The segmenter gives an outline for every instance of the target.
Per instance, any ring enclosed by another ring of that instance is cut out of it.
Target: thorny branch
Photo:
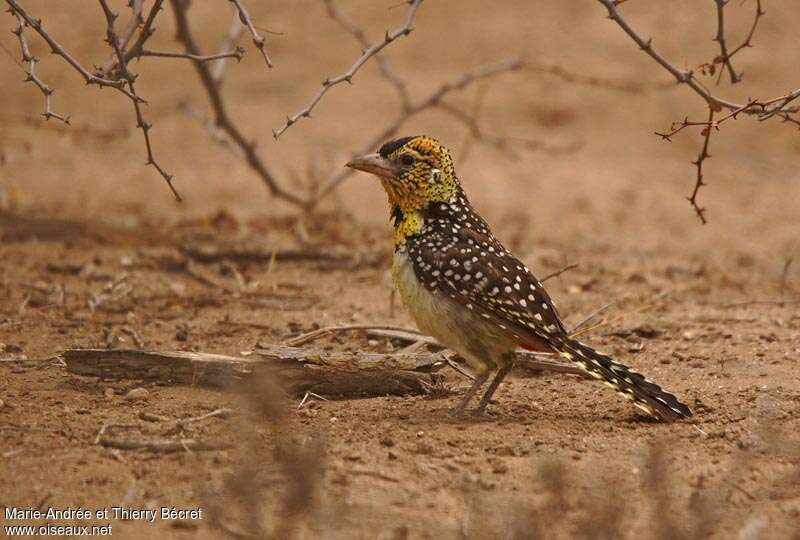
[[[42,114],[47,121],[51,118],[55,118],[69,125],[69,117],[53,112],[51,108],[51,97],[54,91],[51,87],[42,81],[35,73],[35,67],[38,60],[33,56],[29,48],[25,34],[24,35],[25,19],[20,15],[15,13],[18,23],[18,27],[12,31],[17,37],[20,43],[22,59],[25,64],[24,68],[27,75],[26,82],[33,82],[39,89],[44,96],[44,111]]]
[[[330,89],[335,86],[344,82],[351,83],[354,76],[365,63],[372,57],[376,55],[388,45],[399,38],[410,34],[416,13],[423,0],[408,0],[409,7],[406,12],[404,21],[402,26],[394,30],[386,32],[382,40],[363,50],[361,55],[351,66],[347,71],[333,78],[327,78],[322,81],[322,87],[306,106],[293,115],[288,116],[284,125],[272,132],[276,140],[292,125],[302,118],[309,118],[312,111]]]
[[[720,53],[712,62],[702,64],[697,68],[703,73],[708,72],[713,75],[718,64],[723,64],[730,74],[732,84],[739,83],[742,79],[742,73],[737,73],[733,67],[731,60],[737,53],[744,49],[752,46],[752,40],[759,22],[766,12],[762,8],[761,0],[756,0],[756,11],[749,31],[746,37],[741,44],[730,51],[728,51],[724,27],[724,8],[730,0],[715,0],[717,11],[718,30],[714,40],[719,43]],[[719,84],[725,70],[721,69],[719,72],[716,83]]]
[[[246,26],[251,34],[254,45],[259,49],[265,61],[268,68],[272,68],[272,63],[265,46],[265,39],[259,35],[250,17],[241,0],[229,0],[235,7],[238,12],[239,18],[242,24]]]
[[[147,155],[146,165],[152,165],[164,179],[177,201],[181,201],[181,197],[175,188],[172,182],[173,177],[164,170],[155,159],[152,148],[149,132],[152,125],[145,121],[142,111],[141,100],[136,93],[134,83],[136,76],[128,70],[126,60],[118,37],[114,29],[114,25],[117,15],[113,13],[105,0],[99,0],[107,22],[107,42],[114,52],[117,58],[117,70],[122,80],[126,82],[132,96],[132,100],[137,120],[137,127],[141,129],[144,137]]]
[[[736,73],[731,61],[731,56],[728,51],[725,38],[724,21],[724,13],[725,7],[729,0],[714,0],[716,5],[717,15],[717,34],[714,40],[718,42],[720,49],[720,55],[714,62],[720,61],[729,72],[731,83],[734,84],[741,80],[741,76]]]
[[[11,12],[18,16],[22,17],[27,25],[32,28],[45,40],[51,49],[52,53],[60,56],[82,76],[87,84],[93,84],[102,87],[111,87],[121,92],[131,99],[137,101],[142,100],[129,92],[125,87],[125,81],[119,80],[111,80],[91,73],[84,67],[59,43],[44,30],[40,19],[36,19],[29,14],[16,0],[6,0]]]
[[[598,0],[607,10],[609,19],[613,20],[644,52],[673,76],[679,84],[686,85],[704,100],[709,110],[709,120],[705,122],[685,120],[673,123],[668,133],[655,132],[665,140],[688,127],[703,126],[704,143],[697,160],[692,162],[699,169],[693,193],[687,197],[702,223],[706,224],[705,209],[698,206],[697,197],[699,190],[704,184],[702,173],[702,162],[709,157],[707,151],[712,130],[718,130],[720,123],[731,118],[736,118],[740,114],[755,116],[760,122],[778,116],[785,122],[790,122],[800,127],[800,121],[793,116],[800,108],[791,104],[800,97],[800,88],[778,97],[767,100],[750,99],[745,103],[739,103],[716,96],[703,85],[694,75],[693,70],[685,71],[678,68],[655,49],[652,45],[652,39],[646,39],[626,21],[617,8],[619,2],[612,0]],[[732,82],[738,82],[742,76],[736,74],[730,61],[731,56],[744,48],[749,47],[759,20],[764,14],[760,0],[757,0],[756,15],[750,31],[744,42],[731,52],[727,51],[724,35],[724,16],[722,12],[728,0],[716,0],[718,11],[718,33],[715,40],[719,42],[722,54],[715,61],[720,60],[728,69],[731,75]],[[715,123],[713,119],[714,113],[721,112],[724,108],[731,112]]]
[[[701,187],[705,185],[703,178],[703,164],[705,160],[711,157],[708,151],[712,130],[718,130],[718,123],[714,124],[714,116],[715,112],[713,108],[709,108],[709,112],[708,125],[703,129],[704,139],[703,145],[697,159],[693,163],[697,169],[697,173],[695,185],[692,194],[687,198],[695,211],[702,224],[706,224],[705,212],[705,208],[701,208],[698,204],[697,200],[697,196]]]

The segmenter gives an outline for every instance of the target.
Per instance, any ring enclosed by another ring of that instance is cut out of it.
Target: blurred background
[[[800,132],[793,126],[744,118],[729,122],[713,137],[700,203],[708,209],[709,224],[702,227],[685,199],[694,185],[694,160],[702,142],[698,129],[686,129],[669,143],[652,134],[683,118],[706,119],[704,103],[688,89],[674,86],[668,74],[637,48],[610,19],[598,1],[543,3],[507,1],[489,7],[483,2],[468,0],[457,2],[424,2],[411,35],[388,46],[384,53],[407,84],[413,100],[424,97],[443,82],[477,66],[521,56],[534,63],[556,65],[569,72],[615,82],[628,90],[572,83],[542,72],[517,71],[451,94],[446,100],[469,112],[481,98],[480,125],[487,133],[542,142],[547,149],[506,151],[467,142],[468,129],[435,108],[411,119],[399,134],[430,134],[452,148],[462,181],[476,206],[494,223],[540,241],[568,242],[576,249],[588,241],[658,249],[669,247],[704,255],[709,245],[766,257],[799,250],[798,225]],[[210,117],[206,96],[188,60],[147,58],[130,66],[138,73],[137,90],[149,103],[146,109],[156,156],[186,201],[176,204],[157,172],[143,165],[146,151],[129,101],[113,90],[87,86],[28,29],[40,77],[55,89],[53,109],[71,116],[71,126],[41,121],[42,96],[32,84],[24,84],[17,39],[9,32],[0,33],[2,97],[0,112],[0,178],[7,202],[22,214],[35,212],[135,226],[142,221],[171,221],[225,209],[238,215],[298,213],[272,197],[244,161],[212,141],[203,125],[180,109],[181,102]],[[264,36],[275,67],[268,71],[246,32],[240,38],[246,58],[227,67],[224,92],[232,116],[285,188],[300,192],[337,169],[399,114],[399,100],[371,60],[350,84],[332,88],[308,120],[304,119],[275,141],[271,131],[310,100],[324,78],[346,71],[361,51],[357,42],[329,17],[322,2],[314,0],[252,2],[249,13]],[[715,75],[704,80],[718,95],[742,101],[749,97],[773,98],[798,86],[795,63],[800,13],[790,0],[768,1],[751,47],[736,55],[734,65],[745,74],[743,82],[731,87],[726,73],[717,88]],[[620,5],[628,21],[679,67],[694,67],[718,55],[714,4],[685,0],[666,3],[637,1]],[[29,0],[23,5],[85,65],[102,64],[109,56],[102,11],[93,3]],[[386,227],[382,189],[364,175],[349,178],[321,207],[345,209],[358,223]],[[398,2],[343,0],[336,5],[374,40],[401,23],[406,7]],[[215,53],[231,22],[227,2],[194,2],[188,15],[202,50]],[[727,11],[727,35],[732,47],[743,41],[752,22],[755,2],[730,2]],[[147,46],[155,50],[183,50],[174,37],[174,23],[169,8],[156,19],[157,32]],[[111,4],[121,12],[119,28],[129,15],[122,1]],[[2,20],[11,31],[16,21],[8,14]]]

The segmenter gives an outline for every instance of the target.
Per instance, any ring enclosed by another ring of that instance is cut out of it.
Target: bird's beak
[[[345,165],[348,167],[370,173],[386,179],[393,179],[397,177],[399,173],[398,168],[389,160],[380,156],[377,152],[361,156],[357,156],[352,159]]]

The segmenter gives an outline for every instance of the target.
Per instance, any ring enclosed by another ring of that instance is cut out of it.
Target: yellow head
[[[430,204],[450,201],[460,190],[453,163],[449,150],[435,139],[425,136],[402,137],[385,143],[377,153],[356,157],[349,162],[346,166],[374,174],[379,177],[388,196],[395,227],[395,243],[402,243],[407,236],[417,233],[422,228],[423,222],[422,211]]]

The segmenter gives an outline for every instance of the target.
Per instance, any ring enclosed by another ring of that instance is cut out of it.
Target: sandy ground
[[[402,132],[433,134],[453,149],[465,189],[500,237],[539,277],[576,263],[578,267],[546,282],[569,326],[612,302],[584,338],[681,396],[696,411],[693,421],[664,426],[650,421],[606,388],[570,375],[517,373],[501,387],[486,419],[453,421],[447,415],[467,381],[445,369],[445,388],[433,395],[321,401],[275,400],[269,385],[243,394],[130,380],[108,381],[69,374],[55,355],[69,347],[133,347],[238,354],[259,342],[278,343],[315,328],[341,324],[413,325],[409,315],[390,301],[390,232],[380,187],[365,177],[353,176],[314,212],[307,215],[273,198],[239,158],[210,141],[204,128],[177,107],[180,101],[206,111],[204,96],[188,63],[150,58],[137,65],[159,160],[171,171],[186,202],[174,203],[158,175],[142,165],[144,150],[128,102],[108,90],[88,89],[33,39],[41,76],[56,89],[54,108],[72,115],[72,128],[36,120],[42,100],[9,56],[1,54],[0,161],[0,506],[202,508],[203,520],[92,520],[112,524],[114,537],[516,538],[797,538],[800,533],[800,382],[796,363],[800,350],[799,134],[786,124],[736,120],[715,135],[701,198],[711,223],[701,227],[684,198],[691,190],[700,135],[689,131],[668,144],[651,133],[679,119],[704,115],[702,104],[684,88],[660,88],[670,80],[607,19],[600,4],[505,2],[490,11],[481,1],[426,1],[411,36],[386,51],[416,99],[470,68],[519,55],[637,90],[571,83],[537,72],[517,72],[452,95],[449,102],[469,110],[483,92],[481,125],[488,133],[539,141],[547,150],[499,150],[474,141],[447,115],[433,110],[411,119]],[[300,192],[332,174],[397,114],[397,97],[371,64],[347,87],[333,88],[314,114],[274,141],[270,130],[309,99],[322,79],[347,67],[359,50],[314,0],[286,1],[250,6],[259,27],[283,34],[266,36],[276,67],[268,72],[246,38],[242,64],[230,66],[224,87],[232,113],[283,185]],[[789,0],[769,2],[753,45],[737,58],[746,82],[716,90],[735,99],[777,95],[797,86],[793,59],[800,13]],[[626,16],[679,66],[695,66],[716,55],[714,8],[686,0],[662,6],[641,2],[624,3]],[[101,12],[87,6],[48,10],[44,0],[24,4],[89,65],[106,59]],[[102,425],[112,436],[141,440],[190,438],[233,443],[225,450],[160,453],[113,450],[94,443]],[[287,249],[335,255],[347,261],[196,261],[180,250],[195,245],[270,253]],[[342,2],[342,8],[375,39],[403,17],[395,2]],[[230,21],[225,6],[196,2],[191,15],[204,47],[212,51]],[[328,337],[314,344],[333,350],[395,350],[403,345],[353,332]],[[754,6],[749,2],[729,7],[731,35],[746,34]],[[168,11],[153,39],[153,49],[177,50]],[[230,407],[234,413],[176,425],[176,421]],[[0,43],[17,57],[14,35],[3,33]],[[146,388],[146,400],[124,399],[135,388]]]

